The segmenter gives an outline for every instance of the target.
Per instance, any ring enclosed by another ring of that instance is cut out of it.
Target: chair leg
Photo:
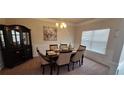
[[[83,64],[83,58],[81,64],[82,66]]]
[[[58,76],[59,74],[60,66],[58,66],[57,73]]]
[[[74,71],[74,61],[73,64],[72,68]]]
[[[56,69],[56,64],[54,64],[54,72]]]
[[[70,71],[70,67],[69,66],[71,65],[67,64],[68,68],[68,71]]]
[[[81,61],[79,59],[79,67],[81,67]]]
[[[42,73],[44,76],[45,68],[43,65],[42,68],[43,66]]]
[[[81,63],[82,66],[83,64],[83,60],[84,56],[82,56]]]

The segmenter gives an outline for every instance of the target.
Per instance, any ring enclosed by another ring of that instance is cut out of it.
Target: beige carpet
[[[67,67],[65,66],[61,68],[60,69],[60,74],[63,75],[107,75],[108,73],[109,68],[108,67],[101,64],[95,62],[86,58],[84,58],[84,66],[83,64],[80,68],[78,64],[75,65],[75,69],[73,70],[72,71],[72,66],[70,66],[71,71],[69,72],[67,71]],[[6,68],[0,71],[0,75],[42,75],[42,70],[40,66],[40,61],[39,63],[38,58],[33,58],[33,59],[26,62],[11,69]],[[47,68],[46,66],[45,73],[47,75],[49,75],[50,70],[49,65]],[[55,72],[54,70],[53,75],[56,75],[56,71]]]

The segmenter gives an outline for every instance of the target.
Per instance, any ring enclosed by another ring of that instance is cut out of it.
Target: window
[[[87,31],[83,31],[82,34],[82,39],[81,44],[87,46],[87,50],[93,51],[98,53],[105,54],[106,52],[106,48],[109,35],[110,29],[101,29],[99,30]]]

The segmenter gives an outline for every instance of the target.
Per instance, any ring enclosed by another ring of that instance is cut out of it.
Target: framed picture
[[[57,41],[57,29],[54,27],[43,26],[43,39],[46,41]]]

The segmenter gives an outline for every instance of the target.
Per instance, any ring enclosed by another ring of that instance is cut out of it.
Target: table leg
[[[50,75],[54,74],[52,73],[53,71],[53,64],[51,64],[50,67]]]

